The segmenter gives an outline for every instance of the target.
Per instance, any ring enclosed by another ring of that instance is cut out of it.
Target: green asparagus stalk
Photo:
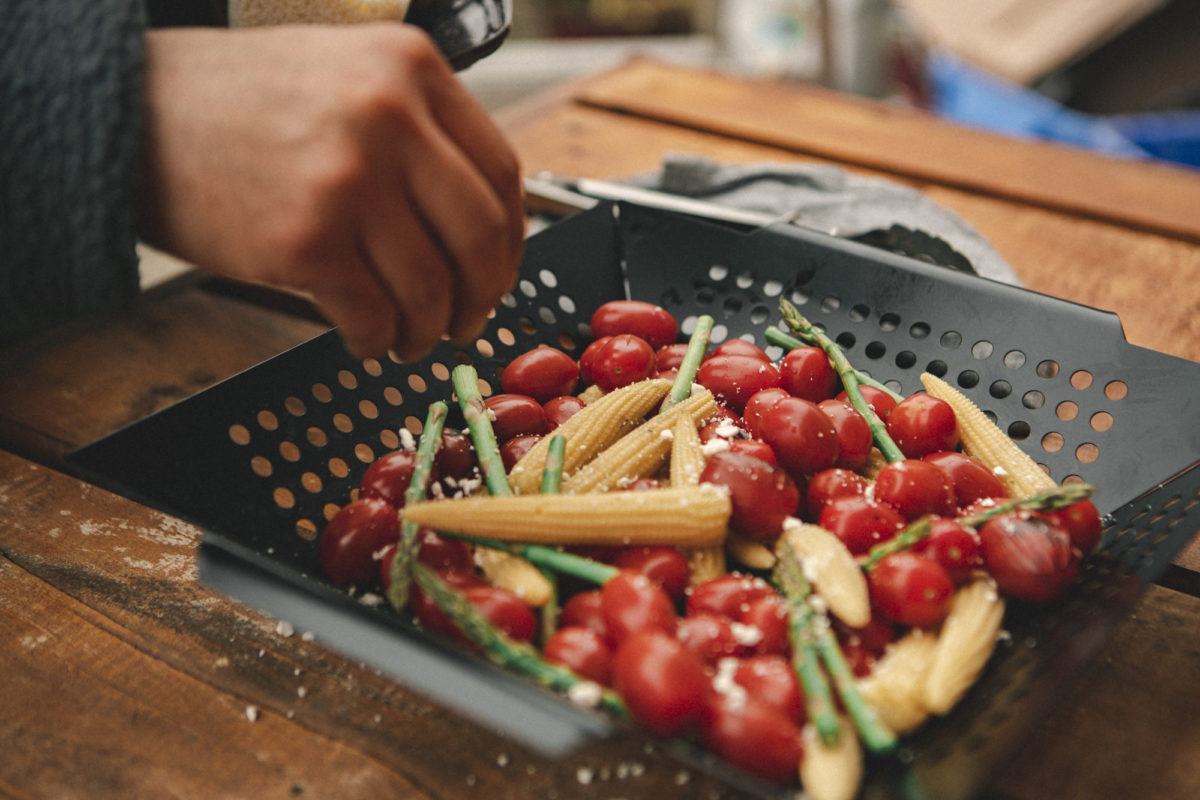
[[[768,343],[780,347],[786,351],[794,350],[799,347],[806,346],[807,343],[772,326],[768,326],[765,331],[765,338]],[[854,372],[859,384],[869,386],[885,393],[897,402],[904,399],[902,395],[862,371],[855,368]]]
[[[565,449],[565,438],[561,435],[552,435],[549,444],[549,450],[542,478],[541,493],[546,494],[557,493],[560,489],[562,477],[564,453]]]
[[[666,410],[690,396],[698,369],[707,351],[714,322],[710,315],[702,315],[697,319],[696,326],[689,340],[688,346],[671,389],[660,407],[660,413]]]
[[[452,383],[469,430],[483,477],[490,493],[494,495],[506,495],[512,493],[492,425],[478,385],[478,375],[473,366],[464,364],[456,366],[452,373]]]
[[[405,494],[405,505],[424,501],[437,450],[440,445],[448,408],[445,402],[437,401],[429,407],[416,454],[413,474]],[[398,610],[407,605],[411,584],[411,565],[415,559],[417,549],[419,545],[418,526],[402,520],[401,532],[396,553],[389,568],[390,576],[388,599],[391,605]]]
[[[509,552],[526,560],[540,568],[548,569],[558,574],[569,575],[597,585],[602,585],[619,571],[617,568],[580,556],[544,545],[505,542],[486,538],[451,532],[439,532],[441,535],[466,541],[476,545]]]

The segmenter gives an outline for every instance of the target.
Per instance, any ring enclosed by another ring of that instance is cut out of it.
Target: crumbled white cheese
[[[580,681],[570,686],[567,690],[566,695],[569,701],[582,708],[595,708],[599,706],[603,696],[603,688],[597,683],[590,681]]]
[[[728,440],[720,437],[714,437],[702,445],[702,451],[705,456],[710,456],[716,453],[723,452],[730,450],[730,445]]]
[[[251,722],[256,722],[260,716],[260,711],[255,705],[248,705],[245,710],[245,717]]]
[[[275,630],[278,635],[286,638],[292,636],[295,631],[294,627],[291,623],[284,620],[279,620],[276,625]]]
[[[398,433],[402,450],[414,451],[417,449],[417,445],[414,435],[406,428],[400,428]]]

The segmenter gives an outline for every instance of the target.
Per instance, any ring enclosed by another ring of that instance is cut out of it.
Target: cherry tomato
[[[414,583],[410,598],[410,607],[417,622],[428,631],[439,633],[466,644],[467,638],[446,613]],[[464,572],[452,570],[438,572],[439,577],[453,588],[460,590],[487,585],[479,575],[474,572]]]
[[[757,458],[773,466],[778,466],[777,458],[771,447],[759,439],[736,438],[729,441],[729,452],[742,454]]]
[[[806,508],[810,518],[817,519],[827,504],[837,497],[860,496],[864,494],[868,484],[861,475],[848,469],[836,467],[819,472],[810,479],[807,488]]]
[[[565,395],[553,398],[543,403],[543,410],[547,424],[547,432],[551,431],[559,426],[585,406],[584,402],[579,397],[572,395]]]
[[[1059,597],[1078,575],[1079,559],[1066,532],[1050,524],[1043,518],[1030,515],[1005,514],[988,521],[978,530],[984,563],[1003,594],[1031,603],[1047,603]]]
[[[435,454],[435,465],[438,476],[443,479],[448,478],[459,480],[473,476],[477,467],[477,459],[470,437],[457,429],[444,427],[441,446]]]
[[[502,445],[509,440],[520,435],[539,435],[547,432],[547,421],[541,404],[531,396],[507,393],[501,393],[485,399],[484,403],[497,440]]]
[[[717,692],[705,709],[703,740],[709,750],[731,764],[761,779],[778,784],[794,782],[804,751],[799,727],[783,715],[751,697],[732,697]]]
[[[653,490],[663,488],[661,483],[657,478],[643,476],[636,479],[624,486],[624,491],[642,491]]]
[[[592,371],[596,385],[607,392],[654,376],[657,370],[653,348],[643,338],[630,334],[620,334],[612,337],[596,354],[592,364]]]
[[[761,417],[778,400],[789,396],[788,392],[782,387],[772,387],[757,392],[748,399],[742,413],[742,418],[746,429],[752,437],[759,438],[761,434]]]
[[[880,420],[886,422],[891,412],[897,404],[897,400],[887,392],[869,385],[860,385],[859,390],[864,400]],[[851,403],[847,394],[844,390],[836,394],[836,399]]]
[[[761,424],[761,438],[772,447],[781,466],[793,474],[809,476],[835,465],[839,454],[839,444],[836,430],[831,420],[813,402],[795,397],[787,397],[777,401],[763,414]]]
[[[905,398],[893,408],[886,422],[888,433],[901,451],[910,458],[919,458],[934,452],[954,450],[958,445],[960,437],[954,410],[944,401],[921,392]]]
[[[836,535],[855,556],[865,554],[872,546],[892,538],[906,525],[906,520],[900,513],[890,506],[876,502],[863,496],[846,496],[832,499],[824,507],[818,519],[818,524]]]
[[[410,485],[415,464],[415,453],[407,450],[394,450],[376,459],[365,471],[359,485],[359,497],[365,499],[373,498],[384,500],[393,507],[393,511],[404,506],[406,492]]]
[[[517,641],[524,642],[531,642],[537,630],[537,620],[531,608],[513,592],[493,585],[484,585],[466,588],[463,592],[465,598],[483,614],[488,621],[509,637]]]
[[[751,602],[765,596],[776,596],[776,590],[760,577],[728,573],[699,584],[691,588],[687,600],[687,614],[708,613],[723,615],[732,619],[738,619],[749,607]]]
[[[834,623],[836,633],[840,641],[847,644],[856,644],[864,648],[867,652],[876,656],[882,655],[886,650],[897,638],[896,626],[890,621],[877,614],[873,614],[868,623],[861,627],[856,628],[848,626],[835,618]]]
[[[954,583],[941,565],[912,551],[899,551],[883,558],[868,574],[868,583],[872,604],[885,617],[902,625],[913,627],[929,627],[940,623],[946,616],[954,590]]]
[[[543,647],[543,656],[548,661],[561,664],[579,676],[605,686],[611,684],[612,674],[613,648],[604,637],[588,627],[580,626],[566,626],[560,628],[548,638]]]
[[[721,439],[729,441],[739,438],[745,438],[750,434],[743,428],[739,417],[721,406],[718,406],[717,414],[701,428],[699,434],[701,442],[705,444],[715,439]]]
[[[678,599],[682,597],[690,578],[690,567],[687,557],[678,549],[667,546],[645,546],[623,549],[612,562],[617,568],[645,575],[660,585],[671,598]]]
[[[907,459],[887,464],[878,472],[874,483],[874,501],[892,506],[910,522],[929,513],[952,517],[957,509],[953,489],[946,475],[932,464],[918,459]]]
[[[688,348],[688,344],[684,343],[673,343],[660,348],[656,352],[656,367],[657,371],[660,375],[667,372],[678,369],[682,363]]]
[[[575,360],[561,351],[544,344],[515,357],[502,372],[500,378],[502,392],[527,395],[541,403],[560,395],[572,394],[578,382],[579,367]]]
[[[399,537],[399,520],[397,509],[385,500],[378,498],[361,498],[346,505],[336,513],[323,530],[318,543],[319,560],[326,574],[339,586],[366,585],[374,582],[379,573],[379,559],[387,546],[396,542]]]
[[[612,337],[607,335],[593,339],[584,350],[580,356],[578,364],[580,381],[584,386],[589,386],[595,383],[593,368],[595,356]]]
[[[682,643],[695,653],[707,664],[713,665],[724,658],[741,656],[747,651],[734,631],[734,621],[727,617],[709,613],[699,613],[685,616],[679,620],[675,634]]]
[[[628,571],[621,571],[615,576],[607,580],[601,589],[601,606],[608,638],[618,645],[638,632],[649,630],[655,630],[673,634],[677,623],[677,615],[670,597],[662,587],[646,576]]]
[[[701,365],[697,373],[696,382],[710,390],[719,402],[738,414],[742,413],[749,398],[759,391],[780,386],[779,370],[774,364],[752,357],[741,355],[727,355],[707,358]]]
[[[730,526],[741,535],[752,540],[774,539],[780,532],[785,519],[796,514],[800,496],[798,488],[787,472],[755,457],[726,451],[711,454],[700,476],[700,482],[727,487],[730,492],[732,507]]]
[[[1085,498],[1063,509],[1043,513],[1053,524],[1067,533],[1073,546],[1084,554],[1089,554],[1097,547],[1101,540],[1103,525],[1098,510],[1091,500]]]
[[[939,517],[931,520],[930,532],[913,550],[941,564],[956,585],[962,585],[969,581],[974,571],[983,567],[983,560],[977,532],[955,520]]]
[[[922,456],[922,460],[932,464],[942,471],[950,481],[953,487],[957,504],[960,509],[964,509],[979,500],[990,498],[994,499],[1007,497],[1004,485],[996,475],[979,461],[963,453],[952,451],[939,451]]]
[[[635,720],[652,733],[662,736],[675,736],[683,733],[698,723],[710,689],[704,663],[698,656],[673,636],[658,630],[648,630],[634,635],[618,646],[613,663],[613,684]]]
[[[418,533],[419,549],[416,554],[419,561],[439,572],[450,570],[458,572],[469,572],[474,569],[475,563],[471,546],[464,541],[441,535],[429,528],[419,528]]]
[[[589,628],[607,639],[607,628],[604,618],[602,599],[600,589],[593,589],[579,592],[571,596],[563,605],[559,613],[559,624],[564,627],[571,626],[580,626]]]
[[[654,350],[676,341],[679,335],[678,323],[670,313],[661,307],[647,302],[632,300],[619,300],[605,303],[595,310],[590,321],[590,328],[593,338],[610,335],[633,334],[647,341]]]
[[[840,380],[827,355],[820,347],[806,346],[793,349],[786,354],[780,362],[781,386],[794,396],[816,403],[833,398],[839,390]]]
[[[867,462],[874,443],[873,435],[865,418],[847,402],[835,399],[829,399],[819,402],[817,407],[829,417],[837,433],[839,452],[835,465],[852,470],[860,470]]]
[[[505,469],[510,471],[517,462],[543,437],[535,434],[524,434],[513,437],[500,446],[501,456]]]
[[[771,593],[748,601],[737,618],[739,622],[747,628],[746,644],[753,653],[762,655],[771,654],[784,654],[790,652],[789,623],[785,604],[777,594]]]
[[[732,680],[747,691],[756,701],[761,702],[798,724],[803,724],[806,715],[803,692],[796,672],[789,659],[780,654],[753,655],[739,661],[732,673]]]
[[[725,341],[713,349],[708,358],[730,355],[745,356],[758,359],[765,362],[771,362],[770,358],[763,349],[754,343],[740,338],[736,338]]]

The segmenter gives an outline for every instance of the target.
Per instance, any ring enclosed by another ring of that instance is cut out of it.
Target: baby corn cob
[[[933,663],[937,642],[937,636],[917,628],[890,645],[884,656],[875,664],[871,673],[858,681],[859,692],[867,703],[874,709],[880,721],[898,735],[913,731],[925,721],[929,713],[924,701],[924,686]]]
[[[583,390],[578,396],[585,405],[589,405],[605,395],[604,390],[594,383]]]
[[[477,547],[475,551],[475,559],[486,579],[493,585],[511,591],[531,606],[540,608],[546,606],[554,595],[554,587],[545,574],[530,562],[514,554],[486,547]]]
[[[718,544],[704,547],[687,549],[689,569],[689,584],[695,586],[723,575],[726,571],[725,549],[722,545]]]
[[[924,703],[930,712],[944,715],[956,704],[974,682],[994,650],[1003,619],[1005,603],[992,579],[984,577],[957,591],[939,633],[931,667],[925,682]]]
[[[944,381],[928,373],[922,373],[921,380],[926,392],[950,404],[956,415],[964,451],[994,471],[1014,500],[1024,498],[1043,490],[1055,488],[1057,484],[1036,462],[1023,451],[967,397]]]
[[[815,591],[825,602],[830,613],[852,627],[863,627],[870,621],[871,613],[869,594],[865,575],[852,554],[834,534],[816,525],[800,523],[786,527],[777,544],[777,548],[790,547],[801,561],[805,574],[813,585]]]
[[[403,511],[404,519],[419,525],[449,532],[509,541],[568,545],[579,544],[637,546],[658,545],[701,547],[723,543],[731,510],[729,494],[716,486],[696,486],[632,492],[606,492],[581,495],[547,494],[471,497],[440,502],[419,503]]]
[[[768,570],[774,567],[777,560],[774,552],[766,545],[760,542],[753,541],[731,534],[726,541],[725,548],[729,555],[738,563],[750,569],[759,570]]]
[[[563,480],[561,490],[568,494],[603,492],[620,486],[623,482],[650,475],[663,466],[671,450],[672,444],[669,433],[680,418],[690,419],[694,425],[716,412],[716,401],[710,391],[702,389],[638,426],[605,449],[573,474],[568,474]]]
[[[815,800],[852,800],[857,795],[863,772],[863,755],[859,739],[853,735],[840,736],[836,744],[829,744],[822,739],[813,725],[807,723],[801,731],[804,750],[804,756],[799,767],[799,774],[805,795]],[[852,726],[843,717],[842,730],[853,730]]]
[[[706,463],[706,458],[697,427],[688,415],[678,417],[672,430],[669,468],[671,485],[676,486],[694,485],[698,483]]]
[[[643,417],[658,404],[670,389],[671,382],[664,379],[653,379],[632,384],[609,393],[581,409],[554,431],[566,439],[563,466],[564,475],[570,474],[622,436],[640,422]],[[544,437],[514,465],[509,474],[509,483],[518,494],[534,494],[539,492],[551,437]]]

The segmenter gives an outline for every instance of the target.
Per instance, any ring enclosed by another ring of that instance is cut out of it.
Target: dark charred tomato
[[[885,422],[897,404],[897,399],[885,391],[869,385],[860,385],[859,390],[864,400],[880,420]],[[847,394],[844,390],[836,394],[836,399],[851,403]]]
[[[599,351],[612,337],[610,336],[603,336],[595,339],[589,343],[580,356],[578,363],[579,373],[579,379],[582,384],[586,386],[594,385],[595,381],[593,367],[595,356]]]
[[[678,599],[682,597],[690,579],[690,567],[687,557],[676,548],[665,546],[646,546],[623,549],[611,563],[619,569],[638,573],[646,576],[660,585],[671,598]]]
[[[474,569],[475,564],[471,546],[463,541],[440,535],[434,530],[427,528],[419,528],[418,533],[419,549],[416,554],[419,561],[439,572],[450,570],[458,572],[469,572]]]
[[[760,436],[761,419],[763,414],[776,402],[782,398],[790,396],[786,390],[781,387],[774,387],[758,391],[748,399],[742,413],[744,426],[751,436],[756,438]]]
[[[406,492],[410,485],[415,464],[415,453],[407,450],[394,450],[374,460],[364,473],[359,485],[359,497],[363,499],[382,499],[393,507],[393,511],[404,506]]]
[[[906,525],[906,520],[900,513],[890,506],[876,502],[864,496],[847,496],[832,499],[824,507],[818,519],[818,524],[836,535],[855,556],[865,554],[872,546],[892,538]]]
[[[592,364],[592,372],[596,385],[607,392],[654,376],[657,370],[654,350],[648,342],[640,337],[632,334],[613,335],[609,340],[596,354]]]
[[[789,626],[787,611],[783,601],[777,594],[773,593],[754,598],[745,603],[737,619],[746,628],[743,632],[748,647],[754,654],[784,654],[790,651]]]
[[[774,466],[779,466],[774,452],[769,445],[759,439],[737,438],[729,441],[729,452],[744,454],[754,457]]]
[[[760,436],[775,451],[778,462],[786,470],[797,475],[809,476],[834,466],[839,456],[839,444],[836,430],[831,420],[813,402],[795,397],[787,397],[776,401],[762,416]]]
[[[956,585],[962,585],[969,581],[974,571],[983,568],[983,562],[980,543],[976,531],[952,519],[937,517],[930,520],[930,532],[914,547],[915,551],[941,564]]]
[[[953,582],[942,566],[930,559],[911,551],[900,551],[884,557],[868,574],[868,585],[872,604],[884,617],[902,625],[913,627],[929,627],[940,623],[946,616],[954,590]]]
[[[763,780],[777,784],[785,784],[794,781],[804,752],[800,729],[793,721],[752,697],[734,697],[716,692],[704,711],[703,741],[710,751],[731,764]]]
[[[497,440],[501,444],[519,435],[541,435],[547,431],[546,418],[541,404],[531,396],[507,393],[501,393],[485,399],[484,403]]]
[[[737,621],[749,607],[752,602],[762,597],[776,595],[775,589],[760,577],[728,573],[698,584],[690,589],[687,600],[687,614],[708,613],[723,615]]]
[[[832,500],[839,497],[860,496],[865,493],[867,482],[861,475],[848,469],[836,467],[819,472],[810,479],[807,486],[806,508],[809,519],[817,519],[826,505]]]
[[[1002,594],[1031,603],[1046,603],[1057,599],[1078,575],[1079,559],[1067,533],[1040,517],[1030,515],[1004,514],[985,523],[978,531],[985,568],[994,577]]]
[[[320,563],[328,576],[339,586],[363,586],[374,583],[379,573],[379,559],[387,546],[396,542],[399,537],[399,519],[397,509],[385,500],[378,498],[360,498],[341,508],[326,525],[318,543]]]
[[[756,358],[762,361],[771,362],[770,358],[763,349],[754,343],[740,338],[734,338],[726,341],[715,347],[708,356],[709,358],[727,355],[736,355]]]
[[[567,626],[560,628],[545,641],[542,653],[546,660],[563,665],[580,677],[606,686],[611,684],[612,672],[613,648],[604,637],[590,628],[582,626]]]
[[[732,508],[730,526],[741,535],[752,540],[774,539],[780,532],[785,519],[796,514],[800,498],[799,489],[787,472],[762,460],[743,454],[725,451],[712,454],[708,459],[700,477],[700,482],[727,487],[730,492]]]
[[[662,736],[675,736],[686,732],[699,722],[710,688],[704,661],[672,635],[654,629],[634,635],[618,646],[613,663],[613,685],[636,721],[652,733]]]
[[[833,398],[839,390],[840,380],[826,353],[820,347],[806,346],[793,349],[786,354],[780,362],[781,386],[794,396],[816,403]]]
[[[579,367],[576,361],[562,351],[542,345],[515,357],[502,372],[500,378],[502,392],[527,395],[541,403],[560,395],[572,394],[578,382]]]
[[[632,300],[620,300],[604,303],[594,312],[589,322],[592,336],[597,338],[610,335],[633,334],[645,340],[656,350],[676,341],[679,335],[678,323],[670,313],[661,307],[647,302]]]
[[[500,446],[500,450],[502,461],[506,470],[511,471],[513,467],[543,436],[533,434],[526,434],[513,437]]]
[[[700,613],[682,617],[678,623],[675,635],[684,645],[694,652],[707,664],[716,664],[720,659],[744,655],[746,649],[739,641],[734,629],[735,622],[727,617],[709,613]]]
[[[697,373],[696,382],[710,390],[718,401],[737,414],[742,413],[749,398],[761,390],[778,387],[780,378],[778,369],[774,364],[752,357],[741,355],[727,355],[707,358],[701,365]]]
[[[953,516],[957,508],[953,489],[947,476],[934,465],[918,459],[906,459],[885,465],[876,476],[873,489],[875,501],[892,506],[910,522],[928,514]]]
[[[601,590],[601,606],[608,638],[618,645],[635,634],[647,630],[655,630],[673,634],[677,623],[677,615],[671,598],[661,586],[644,575],[628,571],[622,571],[605,582]]]
[[[561,626],[581,626],[589,628],[607,638],[607,628],[604,618],[601,593],[600,589],[592,589],[579,592],[571,596],[563,605],[559,614],[559,622]]]
[[[799,725],[805,721],[804,697],[797,674],[789,659],[779,654],[749,656],[739,661],[732,672],[731,679],[757,701],[763,703]]]
[[[436,472],[440,478],[451,478],[458,480],[470,477],[476,472],[477,460],[471,438],[458,429],[444,428],[442,436],[442,443],[435,456]]]
[[[543,410],[547,425],[547,432],[551,431],[559,426],[584,407],[584,403],[579,397],[572,395],[563,395],[546,401],[543,405]]]
[[[893,408],[886,422],[888,433],[901,451],[910,458],[919,458],[934,452],[955,450],[958,445],[960,437],[954,410],[944,401],[921,392],[905,398]]]
[[[996,499],[1006,497],[1006,492],[1002,482],[993,472],[977,460],[963,453],[952,451],[938,451],[922,456],[922,460],[932,464],[942,471],[950,481],[954,489],[956,501],[961,510],[980,500],[990,498]]]
[[[839,452],[835,465],[852,470],[860,470],[867,462],[874,442],[872,433],[866,419],[847,402],[835,399],[828,399],[818,403],[818,408],[829,417],[837,433]]]
[[[1098,510],[1091,500],[1085,498],[1065,508],[1053,511],[1044,512],[1044,516],[1054,525],[1067,533],[1073,546],[1085,555],[1091,553],[1101,541],[1103,525]]]

